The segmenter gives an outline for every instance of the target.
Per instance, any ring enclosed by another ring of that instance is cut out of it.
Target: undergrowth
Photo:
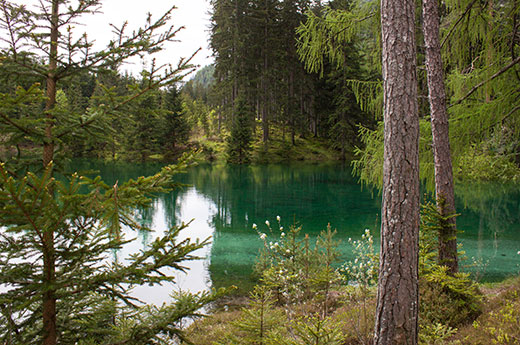
[[[378,268],[378,257],[373,248],[373,238],[369,230],[365,230],[360,240],[349,239],[354,255],[353,259],[345,263],[339,263],[337,232],[328,226],[313,242],[304,234],[301,227],[291,226],[286,229],[282,226],[281,220],[279,216],[273,228],[268,220],[261,230],[254,224],[263,248],[255,266],[260,281],[242,305],[223,309],[204,320],[194,323],[189,330],[190,340],[196,345],[229,345],[233,344],[272,345],[324,345],[371,344],[373,340],[373,330],[376,301],[376,288]],[[520,277],[494,290],[486,289],[482,293],[479,285],[464,273],[449,276],[446,267],[437,264],[435,223],[439,221],[440,216],[432,205],[426,205],[422,211],[420,254],[420,298],[419,345],[520,344]]]

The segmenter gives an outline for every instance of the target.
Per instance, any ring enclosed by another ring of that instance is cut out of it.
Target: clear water
[[[359,239],[366,229],[371,229],[377,241],[379,236],[381,199],[378,192],[362,188],[351,175],[350,167],[339,164],[313,165],[304,163],[288,165],[245,166],[226,166],[203,164],[192,168],[186,173],[178,176],[178,181],[191,185],[175,192],[155,198],[153,208],[140,212],[141,221],[152,224],[159,233],[169,226],[194,219],[182,236],[202,239],[212,235],[212,244],[198,253],[206,260],[187,264],[191,269],[188,275],[179,275],[177,285],[163,287],[150,293],[149,288],[138,289],[137,294],[148,302],[161,303],[172,289],[180,288],[198,291],[214,286],[250,284],[252,268],[261,243],[257,233],[251,228],[254,222],[261,232],[267,232],[265,221],[275,224],[277,215],[281,217],[283,226],[287,227],[295,222],[303,227],[303,232],[315,237],[329,224],[338,231],[338,239],[343,240],[340,249],[345,260],[351,255],[348,238]],[[482,184],[458,185],[456,191],[457,208],[460,215],[457,219],[459,229],[463,231],[458,237],[468,258],[462,262],[463,269],[475,273],[481,280],[490,281],[499,280],[519,272],[520,266],[520,185]],[[75,170],[94,169],[109,183],[156,172],[160,165],[114,164],[81,161],[73,163]],[[133,234],[141,239],[132,247],[126,248],[124,252],[131,252],[146,244],[147,238],[156,234]]]

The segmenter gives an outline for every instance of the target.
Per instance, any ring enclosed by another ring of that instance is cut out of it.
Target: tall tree
[[[57,99],[59,87],[69,76],[112,68],[130,57],[160,51],[164,43],[173,41],[178,30],[167,26],[173,7],[156,21],[149,16],[145,27],[127,35],[125,23],[121,28],[113,27],[117,34],[105,50],[94,51],[85,34],[75,40],[70,25],[86,14],[92,14],[99,10],[102,1],[41,0],[33,9],[2,0],[0,4],[1,15],[0,28],[8,33],[3,39],[8,45],[2,51],[3,59],[27,75],[37,76],[45,81],[44,99],[37,84],[26,90],[18,88],[15,95],[2,94],[0,106],[0,129],[5,135],[30,141],[30,146],[40,148],[43,174],[26,173],[11,161],[0,164],[0,226],[7,228],[0,238],[0,254],[1,284],[9,287],[8,291],[1,293],[2,319],[6,320],[7,330],[0,329],[0,335],[6,340],[15,339],[15,343],[54,345],[59,342],[76,343],[81,334],[67,331],[72,318],[77,323],[86,305],[95,311],[97,305],[84,304],[95,295],[132,304],[126,284],[132,285],[174,280],[172,276],[162,274],[160,270],[166,267],[182,269],[179,263],[184,258],[190,259],[191,252],[201,245],[190,242],[176,243],[177,228],[171,229],[149,249],[137,255],[125,264],[101,265],[106,255],[124,244],[120,231],[124,223],[133,229],[139,228],[132,215],[132,208],[148,204],[147,194],[169,190],[173,185],[171,179],[174,168],[168,167],[152,177],[119,185],[108,186],[99,180],[81,179],[91,193],[79,194],[80,178],[73,173],[68,183],[57,182],[52,176],[61,144],[73,138],[77,132],[92,126],[150,91],[176,82],[193,67],[185,59],[175,68],[159,68],[154,65],[144,76],[143,87],[135,90],[122,99],[106,96],[102,104],[88,108],[84,113],[72,116],[61,111]],[[171,334],[176,331],[167,324],[154,326],[149,338],[161,332]],[[27,110],[26,104],[37,105],[45,99],[44,109],[32,106],[33,113],[17,117],[17,110]],[[170,316],[185,312],[172,308]]]
[[[235,115],[230,135],[227,139],[228,162],[241,164],[249,162],[249,154],[252,138],[251,127],[252,111],[242,95],[236,101]]]
[[[438,256],[439,264],[448,266],[450,273],[458,272],[456,221],[454,216],[455,212],[454,187],[451,153],[449,135],[449,126],[446,102],[446,95],[440,41],[440,19],[437,0],[423,0],[423,29],[425,45],[425,57],[428,85],[433,146],[435,189],[438,209],[441,215],[449,220],[439,231],[438,239],[439,243]]]
[[[169,149],[175,149],[176,145],[180,144],[188,140],[189,132],[189,126],[186,119],[186,115],[182,108],[182,101],[181,94],[175,85],[170,87],[163,92],[162,107],[164,108],[162,121],[163,123],[163,130],[160,139],[160,144]]]
[[[418,344],[418,305],[419,301],[418,280],[419,192],[419,125],[417,93],[415,31],[415,2],[410,0],[381,0],[382,51],[382,62],[384,97],[384,147],[382,224],[381,235],[380,265],[378,287],[374,345],[400,344]]]

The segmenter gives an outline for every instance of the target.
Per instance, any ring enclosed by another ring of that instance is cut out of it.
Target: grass
[[[290,135],[282,133],[281,129],[276,128],[272,128],[270,132],[270,136],[267,146],[263,143],[261,129],[256,129],[251,147],[251,163],[259,164],[301,161],[315,162],[336,161],[341,158],[339,152],[330,147],[330,143],[326,139],[316,138],[312,136],[304,137],[297,136],[293,145]],[[219,135],[206,136],[201,131],[197,131],[192,134],[189,147],[201,148],[201,152],[197,157],[199,161],[225,161],[227,158],[225,137],[229,134],[224,132]],[[353,153],[348,153],[347,160],[353,157]]]
[[[491,284],[481,284],[481,290],[484,295],[484,306],[482,314],[472,323],[459,326],[454,335],[444,336],[439,333],[438,338],[430,337],[428,342],[420,342],[421,345],[520,345],[520,276],[499,283]],[[334,292],[335,303],[329,315],[330,320],[340,328],[344,339],[342,344],[354,345],[371,343],[371,335],[373,331],[375,304],[375,290],[365,299],[352,292],[352,287],[347,287],[343,290]],[[209,317],[196,321],[187,329],[188,339],[196,345],[217,344],[230,334],[237,332],[236,323],[247,317],[246,312],[249,307],[249,298],[234,296],[220,301],[213,312]],[[290,319],[297,319],[315,312],[315,306],[310,302],[292,308]],[[269,313],[281,315],[288,315],[284,306],[276,306]],[[282,327],[282,337],[291,337],[291,329]],[[280,323],[288,324],[286,316],[280,318]]]

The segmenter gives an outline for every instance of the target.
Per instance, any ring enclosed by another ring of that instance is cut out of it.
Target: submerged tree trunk
[[[431,116],[435,178],[435,187],[438,211],[445,217],[455,214],[453,173],[449,137],[449,127],[447,111],[444,77],[439,35],[440,18],[438,11],[438,2],[434,0],[423,0],[423,28],[426,52],[426,65]],[[447,223],[439,231],[439,264],[447,266],[450,273],[458,272],[456,221],[452,216]]]
[[[382,48],[382,66],[384,85],[384,150],[383,195],[380,264],[378,287],[374,345],[418,344],[418,250],[419,214],[419,168],[418,149],[419,127],[417,91],[415,32],[415,2],[411,0],[381,0]]]

